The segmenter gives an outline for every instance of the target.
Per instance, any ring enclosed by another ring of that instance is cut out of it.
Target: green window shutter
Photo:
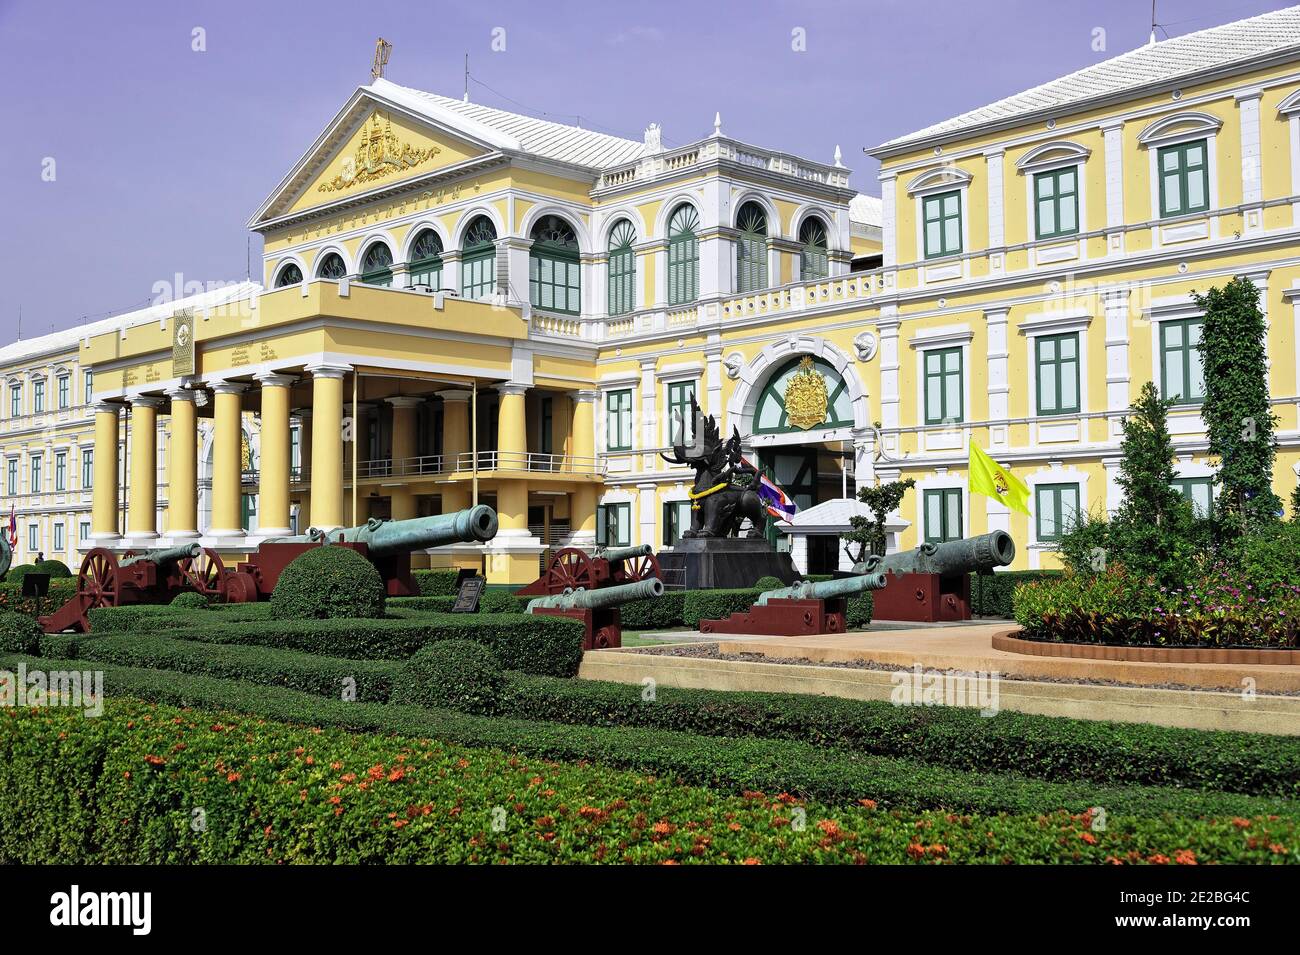
[[[1044,542],[1057,541],[1069,530],[1078,515],[1080,503],[1080,489],[1078,484],[1045,484],[1036,486],[1035,493],[1036,527],[1038,540]]]
[[[925,538],[926,543],[940,543],[959,539],[963,536],[962,493],[960,488],[945,488],[925,491],[923,501],[924,508]]]
[[[1184,404],[1198,403],[1204,399],[1205,389],[1202,359],[1198,348],[1203,322],[1200,317],[1162,322],[1160,326],[1161,358],[1161,387],[1162,397]]]
[[[761,207],[754,203],[747,203],[740,209],[737,222],[740,233],[737,243],[737,292],[744,293],[762,290],[768,287],[767,266],[767,223],[766,216]]]
[[[960,190],[923,197],[922,201],[924,254],[927,259],[960,253],[962,249],[961,204]]]
[[[363,259],[360,281],[365,284],[383,286],[391,286],[393,276],[392,269],[393,259],[392,252],[384,242],[375,242],[367,250]]]
[[[1037,173],[1034,178],[1034,191],[1036,234],[1038,239],[1054,238],[1077,234],[1079,230],[1078,201],[1078,166]]]
[[[606,395],[607,437],[607,450],[614,451],[632,450],[632,394],[630,390],[610,391]]]
[[[489,298],[496,292],[496,235],[495,228],[486,216],[478,216],[470,224],[465,235],[462,253],[462,270],[461,297],[478,300]]]
[[[685,433],[685,440],[689,442],[694,438],[694,422],[691,407],[696,394],[694,381],[670,383],[668,393],[669,409],[670,438],[675,441],[677,436],[677,428],[682,427]]]
[[[569,223],[557,216],[544,216],[531,231],[533,244],[530,254],[530,301],[535,307],[570,314],[578,314],[581,310],[579,247],[575,231]]]
[[[410,269],[410,281],[413,286],[428,286],[435,292],[442,288],[442,260],[443,246],[441,240],[433,230],[427,228],[419,234],[412,246]]]
[[[673,306],[689,304],[698,298],[698,250],[697,231],[699,223],[698,214],[693,206],[683,205],[677,208],[670,217],[668,233],[668,290],[669,304]]]
[[[935,424],[964,421],[963,353],[961,347],[927,350],[923,355],[925,424]]]
[[[1208,140],[1203,139],[1159,148],[1157,155],[1157,173],[1159,180],[1160,214],[1164,218],[1209,210]]]
[[[1077,332],[1051,336],[1041,336],[1036,339],[1037,410],[1039,415],[1052,415],[1076,413],[1080,410],[1080,386],[1079,337]]]
[[[1214,509],[1213,479],[1207,478],[1178,478],[1171,482],[1171,486],[1190,502],[1197,517],[1204,518],[1212,517]]]
[[[818,218],[810,218],[803,223],[800,229],[800,278],[804,281],[813,281],[825,278],[829,275],[828,238],[826,226]]]
[[[625,219],[618,222],[610,234],[607,271],[607,308],[609,316],[631,313],[635,307],[636,258],[634,249],[635,231],[631,223]]]

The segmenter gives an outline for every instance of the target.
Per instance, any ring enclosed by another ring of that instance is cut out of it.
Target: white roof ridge
[[[1300,44],[1300,6],[1292,6],[1143,45],[931,125],[884,142],[868,152],[875,152],[948,133],[967,132],[989,124],[1046,109],[1077,109],[1093,98],[1125,92],[1151,83],[1172,81],[1214,66],[1225,66]]]

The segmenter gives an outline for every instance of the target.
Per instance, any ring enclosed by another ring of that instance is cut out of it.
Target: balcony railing
[[[477,471],[513,471],[533,473],[600,475],[606,470],[603,458],[533,452],[514,452],[480,451],[477,456]],[[357,463],[358,478],[429,476],[475,470],[475,457],[471,451],[452,455],[428,455],[395,460],[389,459],[362,460]]]

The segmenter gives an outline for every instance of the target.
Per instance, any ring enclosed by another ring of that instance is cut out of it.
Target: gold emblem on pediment
[[[194,375],[195,365],[194,314],[190,308],[176,313],[173,317],[172,373],[177,376]]]
[[[788,423],[805,431],[823,424],[826,418],[829,400],[825,379],[815,368],[811,357],[804,356],[797,371],[787,381],[784,396],[784,401]]]
[[[363,130],[361,140],[353,154],[343,160],[339,174],[318,186],[319,192],[334,192],[377,180],[416,167],[442,152],[438,146],[421,148],[400,141],[392,128],[390,119],[386,116],[381,125],[380,116],[377,111]]]

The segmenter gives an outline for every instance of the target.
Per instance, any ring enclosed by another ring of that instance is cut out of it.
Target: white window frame
[[[1087,243],[1083,237],[1089,230],[1087,211],[1087,164],[1092,151],[1074,142],[1058,140],[1040,145],[1026,152],[1016,163],[1017,171],[1023,177],[1026,208],[1026,242],[1030,246],[1031,266],[1036,267],[1076,258],[1087,258]],[[1040,239],[1037,234],[1037,218],[1036,176],[1041,173],[1058,171],[1070,167],[1075,167],[1077,207],[1077,229],[1075,234]]]
[[[916,394],[916,412],[915,423],[918,427],[922,450],[949,452],[964,449],[969,439],[970,423],[973,419],[971,397],[973,331],[968,323],[928,329],[915,333],[908,343],[915,353]],[[938,425],[926,425],[925,387],[925,358],[928,351],[951,349],[959,346],[962,356],[962,420],[955,423],[956,440],[940,437],[952,433]]]
[[[923,172],[911,180],[907,188],[913,204],[915,240],[915,259],[919,266],[918,273],[922,284],[969,278],[969,261],[975,253],[970,242],[970,210],[969,191],[974,178],[972,174],[955,166],[946,164]],[[924,198],[953,191],[958,193],[962,251],[931,259],[926,257],[924,227]]]
[[[1022,478],[1029,490],[1029,500],[1031,515],[1028,521],[1029,541],[1027,550],[1030,569],[1042,568],[1042,553],[1059,553],[1059,541],[1041,541],[1038,535],[1037,490],[1039,485],[1076,484],[1079,489],[1079,509],[1084,513],[1090,513],[1088,488],[1089,474],[1081,470],[1055,465]]]
[[[1218,218],[1219,210],[1217,137],[1222,128],[1222,120],[1208,113],[1185,111],[1163,117],[1148,125],[1138,137],[1139,146],[1148,152],[1150,219],[1153,224],[1153,247],[1158,248],[1168,245],[1178,245],[1198,239],[1218,239]],[[1167,219],[1161,217],[1158,155],[1161,148],[1202,139],[1206,142],[1209,209],[1199,212],[1189,213]]]
[[[1030,439],[1031,445],[1082,440],[1086,437],[1083,424],[1084,416],[1089,410],[1088,367],[1088,336],[1093,317],[1091,313],[1083,310],[1035,313],[1022,318],[1017,327],[1018,333],[1026,339],[1027,349],[1029,415],[1032,419]],[[1078,333],[1079,393],[1079,412],[1040,416],[1038,411],[1037,353],[1038,337]]]

